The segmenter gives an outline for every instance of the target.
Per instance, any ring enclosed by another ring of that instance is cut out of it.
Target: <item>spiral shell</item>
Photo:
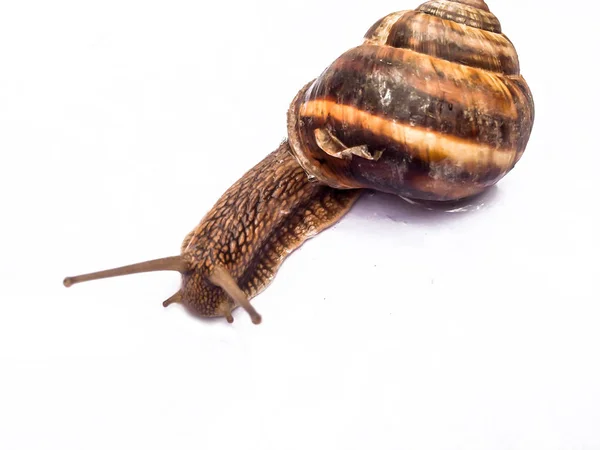
[[[432,0],[411,11],[395,12],[379,20],[366,33],[363,44],[346,52],[330,65],[319,78],[302,89],[292,103],[288,115],[288,135],[293,152],[305,170],[320,181],[337,188],[370,188],[416,199],[433,200],[452,200],[473,196],[499,181],[520,159],[528,142],[534,119],[533,96],[520,73],[518,57],[514,46],[501,31],[500,23],[482,0]]]

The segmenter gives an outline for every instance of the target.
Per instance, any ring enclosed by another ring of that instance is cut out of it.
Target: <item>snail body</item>
[[[155,270],[176,270],[182,274],[182,288],[162,305],[180,303],[204,317],[224,316],[231,322],[233,309],[241,305],[257,324],[262,320],[249,301],[269,284],[286,256],[308,239],[344,217],[364,189],[373,189],[414,199],[439,201],[456,200],[476,195],[499,181],[522,158],[534,121],[533,97],[520,73],[517,54],[511,42],[502,34],[500,24],[483,0],[432,0],[413,11],[395,12],[379,20],[366,33],[363,44],[342,54],[318,78],[301,89],[288,110],[288,140],[232,185],[182,243],[181,255],[64,279],[66,287],[81,281]]]
[[[268,285],[286,256],[301,245],[306,240],[339,220],[351,207],[360,195],[360,190],[340,190],[310,181],[291,153],[288,143],[284,142],[228,189],[204,219],[183,241],[181,251],[193,270],[189,275],[183,274],[182,301],[204,316],[224,315],[221,311],[233,309],[235,305],[222,289],[210,280],[215,267],[220,266],[227,270],[248,298],[254,297]]]

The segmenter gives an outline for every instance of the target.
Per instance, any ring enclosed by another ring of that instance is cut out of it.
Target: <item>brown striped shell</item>
[[[366,33],[363,44],[346,52],[330,65],[319,78],[302,89],[292,103],[288,116],[288,134],[293,151],[303,168],[317,180],[336,188],[370,188],[416,199],[433,200],[454,200],[475,195],[497,182],[513,168],[523,154],[533,126],[534,108],[532,95],[520,72],[517,54],[513,45],[501,31],[500,23],[482,0],[431,0],[414,10],[393,13],[376,22]]]

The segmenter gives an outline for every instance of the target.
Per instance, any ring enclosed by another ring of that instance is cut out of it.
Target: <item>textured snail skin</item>
[[[220,316],[237,306],[221,289],[208,280],[215,266],[223,267],[231,274],[248,298],[254,297],[270,283],[286,256],[306,240],[334,223],[347,213],[360,194],[360,190],[339,190],[311,181],[292,155],[286,140],[275,152],[269,155],[230,187],[195,229],[188,234],[182,243],[182,254],[190,265],[190,272],[183,275],[182,302],[202,316]]]
[[[447,1],[437,0],[425,3],[414,11],[403,11],[391,14],[378,21],[367,33],[363,45],[346,52],[330,65],[316,81],[301,91],[292,104],[288,117],[288,132],[292,149],[306,171],[324,183],[339,188],[371,188],[415,199],[434,200],[454,200],[474,195],[496,183],[513,168],[523,154],[533,126],[534,108],[532,96],[524,79],[519,73],[518,57],[512,44],[501,32],[500,23],[482,0]],[[338,149],[362,146],[372,157],[340,157],[318,141],[318,133],[335,137]]]

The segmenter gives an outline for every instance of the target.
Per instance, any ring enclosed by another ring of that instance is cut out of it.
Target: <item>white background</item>
[[[269,2],[121,1],[89,2],[58,0],[0,3],[0,193],[2,201],[0,244],[0,449],[412,449],[600,449],[600,311],[597,215],[599,184],[597,33],[598,6],[591,1],[558,7],[554,2],[490,0],[489,4],[520,53],[522,69],[536,100],[536,122],[528,149],[519,165],[492,192],[456,212],[432,211],[380,194],[366,195],[338,225],[310,241],[286,261],[272,286],[252,302],[263,315],[263,324],[255,327],[241,310],[235,312],[235,323],[195,319],[177,305],[165,310],[160,303],[179,288],[177,273],[146,274],[63,288],[62,277],[178,253],[181,241],[229,185],[285,138],[285,112],[295,92],[345,50],[356,45],[372,23],[389,12],[418,6],[417,0]]]

